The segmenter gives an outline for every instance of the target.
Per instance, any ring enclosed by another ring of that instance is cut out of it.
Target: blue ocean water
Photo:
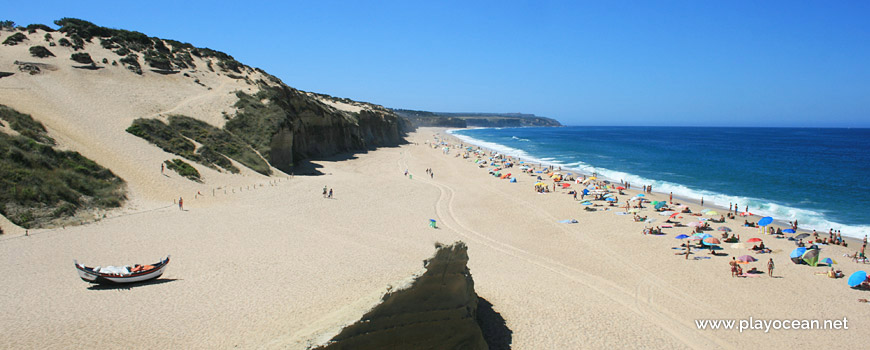
[[[827,231],[832,228],[852,237],[861,238],[870,232],[870,129],[750,128],[696,127],[585,127],[574,126],[555,128],[487,128],[454,130],[449,133],[469,142],[524,159],[558,166],[587,174],[596,173],[611,180],[632,182],[632,188],[651,185],[655,191],[699,200],[703,196],[705,203],[728,207],[729,203],[739,203],[741,212],[748,204],[751,213],[773,216],[777,220],[798,220],[801,228]]]

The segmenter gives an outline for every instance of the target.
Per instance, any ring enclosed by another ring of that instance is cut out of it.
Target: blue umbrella
[[[609,197],[604,200],[611,202],[612,202],[617,200],[611,197]]]
[[[587,189],[585,189],[582,191],[583,195],[587,195],[589,194],[589,190]]]
[[[820,262],[829,265],[829,266],[833,264],[835,262],[830,258],[825,258],[820,261]]]
[[[857,271],[850,276],[848,280],[848,285],[851,287],[855,287],[867,280],[867,272],[863,271]]]
[[[797,248],[791,252],[790,257],[791,258],[799,258],[805,253],[807,249],[804,247],[799,247]]]
[[[768,225],[772,223],[773,219],[773,218],[768,216],[763,218],[758,221],[758,226],[762,226],[763,227]]]
[[[782,231],[785,233],[795,233],[795,230],[791,229],[786,229]]]
[[[666,205],[666,203],[665,201],[661,201],[655,204],[655,209],[660,209]]]
[[[643,194],[638,194],[635,196],[640,197],[645,197],[645,195]]]
[[[677,236],[676,235],[675,239],[684,239],[689,238],[689,236],[684,234],[681,234]]]

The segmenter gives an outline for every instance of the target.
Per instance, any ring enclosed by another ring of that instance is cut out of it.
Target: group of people
[[[731,271],[731,277],[737,277],[744,276],[744,272],[742,267],[733,256],[732,259],[729,263]],[[772,258],[770,258],[767,263],[768,275],[773,278],[773,272],[775,265]],[[759,273],[755,267],[752,268],[745,272],[747,273]]]
[[[326,198],[333,198],[333,189],[329,188],[329,190],[327,186],[324,186],[323,191],[323,197]]]

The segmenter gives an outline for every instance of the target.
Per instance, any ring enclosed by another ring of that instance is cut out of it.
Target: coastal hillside
[[[173,40],[153,37],[134,31],[107,28],[79,19],[64,18],[54,22],[55,28],[40,23],[21,27],[4,20],[0,30],[0,103],[10,110],[30,117],[44,127],[58,151],[73,151],[104,168],[124,181],[131,201],[169,201],[182,191],[198,191],[230,184],[251,182],[254,178],[294,172],[302,160],[401,144],[412,125],[383,106],[294,89],[263,70],[245,65],[226,53]],[[42,205],[39,198],[21,201]],[[0,132],[12,135],[11,128],[3,128]],[[116,199],[124,197],[109,190]]]
[[[513,113],[457,113],[435,112],[400,109],[391,109],[397,114],[410,120],[415,126],[424,127],[446,127],[455,128],[478,127],[519,127],[542,126],[562,126],[556,119],[537,116],[533,114]]]

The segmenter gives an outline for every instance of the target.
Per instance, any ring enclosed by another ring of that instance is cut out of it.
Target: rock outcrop
[[[449,246],[439,246],[434,256],[424,262],[425,272],[414,280],[407,288],[392,291],[384,295],[380,304],[367,313],[357,322],[345,328],[320,349],[488,349],[477,320],[478,298],[475,292],[472,278],[467,265],[468,258],[466,245],[460,241]]]

